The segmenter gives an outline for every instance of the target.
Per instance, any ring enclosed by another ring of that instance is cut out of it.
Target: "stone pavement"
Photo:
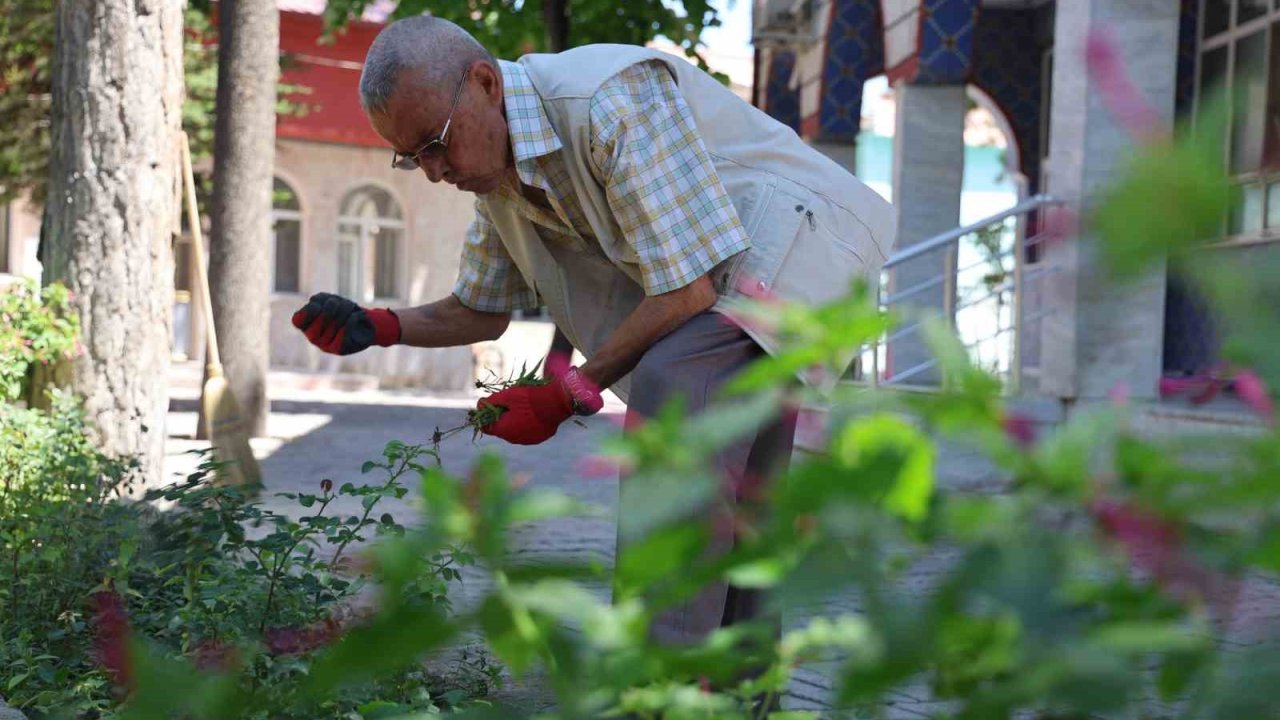
[[[405,391],[291,389],[274,384],[269,438],[254,441],[268,487],[268,502],[281,509],[297,507],[290,502],[269,497],[274,492],[318,492],[320,480],[328,477],[336,484],[361,481],[360,466],[365,460],[377,458],[387,441],[424,442],[437,427],[456,427],[476,401],[473,395],[434,396]],[[550,442],[534,447],[514,447],[486,437],[475,443],[460,435],[445,442],[441,457],[446,470],[463,473],[482,451],[502,455],[510,471],[531,486],[560,491],[605,510],[600,517],[561,520],[522,529],[511,539],[515,552],[531,561],[593,560],[612,567],[618,492],[617,479],[583,478],[578,466],[621,421],[622,405],[612,398],[603,413],[588,420],[586,428],[568,424]],[[942,446],[938,462],[940,487],[963,492],[998,492],[1003,482],[981,456],[955,447]],[[1236,626],[1228,634],[1228,643],[1244,645],[1254,640],[1260,628],[1272,626],[1280,612],[1280,591],[1274,583],[1250,581],[1242,590]],[[184,451],[205,445],[193,439],[198,390],[178,387],[170,406],[167,475],[189,472],[196,461]],[[821,709],[828,706],[832,683],[824,667],[801,669],[783,703],[787,709]],[[884,710],[887,718],[909,720],[928,717],[945,709],[931,700],[927,688],[903,690]],[[508,686],[498,697],[528,708],[544,708],[552,699],[534,676]],[[907,586],[924,591],[945,568],[947,558],[935,558],[914,568],[905,579]],[[471,570],[455,590],[455,602],[466,608],[487,590],[484,574]],[[386,501],[386,509],[403,522],[413,522],[416,516],[410,504],[413,492],[403,501]],[[811,609],[830,614],[857,611],[856,602],[851,597]],[[802,623],[810,613],[798,609],[787,617],[788,626]],[[592,589],[607,599],[608,588],[602,583]],[[341,510],[359,510],[354,501]]]
[[[377,458],[387,441],[424,442],[436,428],[460,425],[468,408],[474,407],[475,397],[469,394],[438,396],[402,391],[298,389],[295,382],[290,389],[273,384],[269,437],[252,441],[268,487],[267,504],[281,510],[296,508],[290,501],[270,497],[277,492],[318,492],[321,479],[330,478],[335,483],[369,481],[359,470],[365,460]],[[552,441],[535,447],[515,447],[486,437],[475,443],[460,435],[445,441],[441,453],[445,469],[463,473],[482,451],[501,454],[511,472],[530,486],[557,490],[604,510],[599,517],[564,519],[521,529],[511,540],[516,553],[531,561],[596,561],[610,568],[613,562],[618,492],[617,478],[586,478],[579,471],[579,465],[620,422],[624,407],[611,397],[602,413],[588,420],[585,428],[567,424]],[[199,390],[180,386],[175,388],[169,418],[166,475],[171,478],[191,471],[196,459],[186,451],[208,445],[193,439]],[[826,708],[832,682],[817,668],[800,671],[784,706],[794,709]],[[990,485],[990,472],[982,461],[955,452],[949,465],[948,485],[979,491]],[[506,688],[498,697],[528,707],[546,707],[552,700],[535,676]],[[903,694],[887,711],[888,718],[914,719],[927,716],[930,706],[924,693]],[[455,589],[455,601],[461,608],[472,604],[487,591],[487,580],[481,572],[465,572],[460,588]],[[402,522],[413,522],[412,493],[403,501],[385,500],[385,510]],[[829,613],[857,610],[852,600],[814,609]],[[939,568],[922,567],[911,582],[927,583]],[[608,598],[608,586],[602,582],[593,588],[601,598]],[[807,612],[788,617],[788,626],[803,622]],[[340,511],[358,511],[358,503],[352,502]]]

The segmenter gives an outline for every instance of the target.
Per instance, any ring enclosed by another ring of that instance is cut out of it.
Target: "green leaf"
[[[619,549],[615,572],[615,582],[620,598],[633,597],[660,580],[667,579],[689,564],[701,551],[706,542],[706,530],[701,524],[685,523],[659,529],[639,539],[623,543]]]
[[[1222,142],[1227,124],[1226,105],[1219,102],[1205,105],[1211,108],[1197,113],[1197,127],[1194,133],[1183,133],[1175,143],[1152,143],[1138,148],[1119,182],[1105,194],[1093,218],[1099,237],[1094,245],[1101,253],[1107,267],[1118,276],[1130,277],[1147,268],[1154,260],[1192,249],[1220,236],[1223,220],[1238,197],[1224,166]]]
[[[491,595],[484,602],[479,613],[480,626],[484,631],[490,646],[500,659],[511,668],[512,672],[518,675],[523,673],[536,658],[542,638],[537,626],[497,595]]]
[[[754,561],[738,565],[730,569],[727,573],[727,580],[736,587],[761,589],[773,587],[778,584],[791,568],[793,564],[780,557],[766,557]]]
[[[916,522],[923,520],[927,514],[934,487],[934,447],[921,432],[897,417],[886,414],[878,414],[868,418],[852,422],[835,436],[831,450],[833,459],[852,470],[865,469],[874,465],[896,469],[891,476],[879,480],[888,484],[882,500],[885,509],[909,521]]]
[[[383,466],[375,461],[365,461],[362,465],[361,470],[362,474],[367,474],[374,469]]]
[[[375,700],[359,706],[357,709],[364,720],[383,720],[387,718],[403,717],[413,709],[407,706],[396,703],[380,700]]]
[[[521,494],[514,499],[509,511],[508,521],[513,525],[546,520],[556,518],[576,516],[588,514],[589,508],[574,498],[563,493],[550,491],[530,491]]]
[[[1090,641],[1103,647],[1109,652],[1128,655],[1138,655],[1150,653],[1185,653],[1205,650],[1208,642],[1205,628],[1192,628],[1179,621],[1133,621],[1110,624],[1092,633],[1089,637]]]
[[[1161,698],[1168,702],[1178,699],[1204,671],[1211,657],[1206,647],[1206,651],[1194,652],[1174,652],[1167,655],[1160,667],[1157,683]]]
[[[318,655],[304,684],[304,694],[315,699],[326,697],[336,688],[354,685],[407,666],[426,653],[442,646],[454,636],[460,627],[449,621],[439,608],[397,605],[394,609],[382,611],[367,624],[350,630],[335,644]]]

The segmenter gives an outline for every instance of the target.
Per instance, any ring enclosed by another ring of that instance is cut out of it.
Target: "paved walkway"
[[[274,392],[267,438],[253,440],[269,492],[317,492],[321,480],[328,477],[335,483],[369,481],[359,470],[365,460],[377,458],[387,441],[424,442],[436,428],[458,426],[475,401],[472,395],[428,396],[406,392],[283,390]],[[618,491],[617,479],[583,478],[578,466],[620,422],[624,407],[612,398],[602,413],[588,420],[585,428],[567,424],[552,441],[533,447],[516,447],[485,437],[476,443],[460,435],[443,443],[442,462],[447,470],[463,473],[482,451],[502,455],[510,471],[530,486],[558,490],[606,511],[601,517],[565,519],[521,529],[511,541],[516,552],[530,560],[595,560],[610,568],[613,562]],[[171,403],[166,473],[170,477],[191,472],[196,459],[186,451],[208,445],[194,439],[198,390],[178,387]],[[800,672],[784,705],[792,709],[826,707],[832,682],[817,668]],[[527,707],[545,707],[552,700],[534,677],[505,689],[501,696]],[[953,464],[951,485],[977,489],[990,477],[984,466],[958,461]],[[928,715],[927,696],[902,695],[887,711],[890,718],[917,719]],[[489,586],[482,572],[466,572],[454,600],[463,608],[483,596]],[[403,502],[386,501],[386,510],[403,522],[414,518],[410,494]],[[852,600],[816,609],[828,613],[857,610]],[[296,508],[290,501],[267,497],[269,505],[281,510]],[[922,567],[913,581],[926,582],[939,568]],[[802,623],[808,613],[797,613],[787,624]],[[606,599],[608,588],[602,582],[593,590]],[[353,502],[341,510],[358,511],[357,503]]]
[[[268,438],[254,441],[269,492],[317,492],[321,480],[361,482],[360,466],[365,460],[377,458],[387,441],[425,442],[436,428],[459,425],[476,400],[471,395],[429,396],[409,392],[280,390],[274,392]],[[501,454],[511,472],[532,486],[561,491],[607,511],[600,518],[563,520],[522,529],[512,540],[515,551],[531,560],[595,560],[612,567],[618,491],[616,479],[584,478],[578,466],[619,423],[623,407],[613,399],[602,414],[588,420],[586,428],[567,424],[551,442],[521,449],[486,437],[473,444],[468,437],[456,436],[442,447],[442,461],[447,470],[463,473],[482,451]],[[1002,483],[982,457],[951,447],[941,447],[938,465],[940,487],[967,492],[999,492]],[[205,445],[193,439],[197,390],[178,387],[170,407],[167,474],[189,473],[195,459],[184,451]],[[1271,625],[1280,613],[1280,591],[1271,583],[1249,582],[1241,595],[1237,625],[1228,635],[1228,643],[1244,645],[1254,640],[1260,627]],[[833,684],[821,667],[800,670],[783,705],[790,709],[826,708]],[[943,711],[924,688],[899,692],[884,710],[888,719],[917,720]],[[505,689],[500,696],[528,708],[543,708],[552,701],[534,677]],[[945,557],[918,564],[904,579],[909,588],[926,589],[945,568]],[[454,598],[465,607],[484,594],[488,587],[482,572],[467,572]],[[408,502],[388,501],[386,509],[404,523],[416,517]],[[856,601],[849,597],[815,609],[827,614],[857,611]],[[798,611],[787,618],[789,626],[804,622],[808,613]],[[285,500],[268,500],[279,509],[297,507]],[[604,599],[608,592],[603,583],[594,589]],[[353,501],[346,510],[359,509]]]

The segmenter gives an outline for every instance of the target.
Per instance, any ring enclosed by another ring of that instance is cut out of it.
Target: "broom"
[[[224,375],[217,343],[203,244],[202,232],[196,198],[189,143],[186,133],[182,133],[182,156],[188,223],[191,228],[196,269],[196,282],[203,306],[208,346],[206,380],[202,389],[202,408],[207,422],[215,460],[222,464],[219,470],[220,483],[247,486],[261,486],[261,471],[250,446],[248,428],[235,398]]]

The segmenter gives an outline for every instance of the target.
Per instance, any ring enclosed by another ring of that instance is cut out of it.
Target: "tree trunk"
[[[44,278],[66,283],[75,294],[73,304],[81,318],[84,353],[72,368],[73,388],[83,396],[94,439],[108,454],[137,457],[144,480],[157,483],[162,477],[173,286],[172,236],[177,224],[178,134],[183,88],[181,0],[80,0],[57,3],[52,82],[51,164],[45,215]]]
[[[549,52],[557,53],[569,48],[569,0],[543,0],[542,9],[548,47]]]
[[[279,73],[279,18],[275,0],[222,0],[219,9],[219,40],[214,159],[214,181],[209,271],[214,318],[227,379],[254,436],[264,436],[269,408],[265,390],[269,361],[269,335],[272,227],[271,223],[277,84]]]

